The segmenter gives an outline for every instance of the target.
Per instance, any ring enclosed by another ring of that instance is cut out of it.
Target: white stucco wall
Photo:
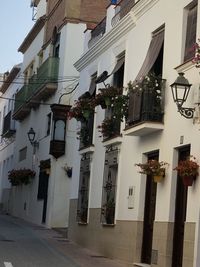
[[[125,62],[124,85],[135,78],[138,73],[146,55],[151,39],[151,34],[162,25],[165,25],[164,57],[163,60],[163,76],[166,80],[165,103],[164,130],[144,137],[140,137],[126,136],[122,130],[123,140],[120,149],[120,157],[117,190],[117,219],[122,220],[142,220],[144,208],[145,180],[147,178],[141,176],[134,164],[141,162],[144,158],[144,154],[152,151],[159,150],[159,160],[168,162],[169,164],[164,182],[158,185],[157,190],[156,215],[155,220],[162,221],[173,221],[174,217],[176,184],[176,173],[173,169],[177,163],[177,154],[176,150],[180,146],[180,136],[184,136],[184,143],[181,145],[191,144],[191,154],[196,156],[200,162],[198,136],[199,126],[193,124],[192,120],[188,120],[182,117],[178,112],[172,98],[170,84],[173,83],[177,76],[177,71],[173,69],[183,62],[184,41],[185,27],[185,14],[184,9],[191,1],[166,2],[166,1],[152,1],[152,6],[148,8],[137,17],[131,16],[135,24],[131,30],[120,38],[114,43],[107,43],[109,36],[109,31],[102,39],[105,43],[104,47],[100,40],[96,50],[92,46],[91,51],[85,51],[85,53],[76,65],[79,69],[80,73],[80,88],[87,90],[91,73],[90,69],[96,69],[99,75],[105,70],[111,72],[115,64],[115,57],[124,50],[126,51]],[[104,156],[104,149],[95,127],[94,128],[94,136],[95,151],[93,155],[90,185],[90,197],[89,208],[97,208],[101,207],[101,201],[103,174]],[[191,209],[197,199],[199,192],[198,180],[196,181],[195,188],[188,190],[188,198],[187,221],[197,221],[198,215],[198,209]],[[198,70],[193,66],[184,70],[186,76],[193,85],[187,106],[193,106],[192,91],[198,86],[199,80]],[[128,190],[129,186],[135,186],[135,201],[134,209],[128,209]],[[96,127],[104,117],[101,107],[98,107],[95,119]],[[78,197],[77,184],[78,177],[74,182],[73,191],[70,196],[73,198]],[[86,57],[94,57],[90,60],[86,61]],[[197,31],[199,34],[199,25]],[[110,82],[109,78],[106,82]]]

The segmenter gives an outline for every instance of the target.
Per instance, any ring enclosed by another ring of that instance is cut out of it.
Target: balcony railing
[[[120,8],[119,12],[117,12],[115,16],[112,18],[112,22],[111,23],[113,27],[126,15],[128,14],[133,7],[135,3],[135,0],[122,0],[119,4]]]
[[[89,48],[93,45],[104,35],[106,28],[106,16],[91,32],[91,38],[88,43],[88,46]]]
[[[16,132],[15,127],[15,122],[16,121],[12,120],[12,111],[10,111],[4,118],[3,126],[3,130],[2,135],[3,137],[8,138],[10,137]]]
[[[94,114],[91,114],[88,120],[84,122],[81,123],[80,136],[79,134],[80,140],[80,149],[81,149],[91,146],[93,141],[93,134],[94,118]]]
[[[128,125],[134,125],[143,122],[147,121],[156,122],[162,122],[163,118],[164,110],[163,103],[164,105],[163,96],[164,96],[165,80],[162,80],[160,84],[160,88],[154,88],[144,87],[143,90],[134,90],[134,91],[130,96],[129,104]]]
[[[18,93],[16,94],[14,111],[13,118],[16,119],[21,119],[25,116],[30,112],[30,108],[39,104],[41,100],[45,100],[51,96],[56,91],[57,87],[58,72],[59,64],[59,58],[55,57],[49,57],[38,69],[37,74],[34,74],[29,80],[28,84],[24,85]]]

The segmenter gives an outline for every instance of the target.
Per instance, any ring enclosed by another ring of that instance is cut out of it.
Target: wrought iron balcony
[[[104,35],[106,28],[106,16],[91,32],[91,38],[88,43],[88,46],[89,48],[93,45]]]
[[[85,121],[81,123],[81,128],[79,133],[80,143],[80,149],[83,149],[92,145],[93,141],[93,134],[94,118],[94,114],[91,114],[88,120]]]
[[[10,137],[16,132],[15,127],[15,122],[16,121],[12,120],[12,111],[10,111],[4,118],[3,126],[3,130],[2,135],[3,137],[8,138]]]
[[[135,89],[130,95],[128,116],[127,125],[125,129],[125,134],[128,135],[142,136],[159,130],[163,130],[164,126],[163,124],[164,106],[164,96],[165,80],[161,80],[159,83],[159,87],[153,88],[145,87],[141,89]]]
[[[30,111],[31,107],[34,107],[39,105],[40,101],[44,101],[54,94],[57,88],[58,73],[59,63],[59,58],[55,57],[49,57],[38,69],[37,74],[34,74],[29,80],[28,84],[24,85],[21,89],[16,95],[14,111],[13,118],[16,120],[20,120],[27,116]]]
[[[111,23],[113,27],[126,15],[128,14],[133,7],[135,3],[135,0],[123,0],[118,4],[120,8],[120,9],[112,19],[112,22]]]

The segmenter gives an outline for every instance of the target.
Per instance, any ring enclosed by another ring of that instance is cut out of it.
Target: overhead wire
[[[33,101],[29,100],[31,101],[23,100],[18,100],[14,98],[4,97],[5,96],[0,96],[0,100],[1,99],[9,100],[21,103],[31,103],[43,105],[48,105],[48,106],[52,105],[52,103],[48,103],[42,102]],[[59,98],[59,102],[60,104],[61,97],[65,95],[68,95],[75,91],[79,84],[80,83],[77,83],[74,88],[70,91],[62,94]]]

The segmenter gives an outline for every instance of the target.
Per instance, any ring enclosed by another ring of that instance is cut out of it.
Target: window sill
[[[77,225],[84,226],[88,225],[88,223],[80,222],[76,222],[79,224]]]
[[[122,143],[122,136],[120,135],[107,139],[103,140],[103,144],[105,147],[111,145],[118,145]]]
[[[193,68],[195,68],[195,66],[192,62],[192,59],[191,59],[189,60],[188,60],[174,68],[178,73],[183,72],[185,72]]]
[[[90,145],[90,146],[79,149],[79,154],[81,155],[87,153],[93,153],[95,149],[94,145]]]

